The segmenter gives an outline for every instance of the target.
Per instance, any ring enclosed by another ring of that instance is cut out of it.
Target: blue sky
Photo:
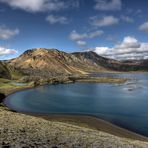
[[[88,50],[92,50],[102,56],[117,59],[135,59],[148,58],[148,0],[138,0],[134,1],[124,0],[58,0],[24,0],[26,1],[18,0],[0,0],[0,59],[8,59],[16,57],[23,53],[25,50],[35,48],[56,48],[68,52],[83,51]]]

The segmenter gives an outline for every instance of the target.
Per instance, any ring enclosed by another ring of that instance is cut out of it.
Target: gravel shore
[[[51,121],[47,121],[47,120],[18,113],[11,112],[0,107],[0,147],[4,147],[21,148],[25,147],[26,148],[30,147],[45,148],[112,148],[118,148],[116,147],[125,148],[146,148],[148,147],[148,143],[136,140],[133,140],[124,138],[120,138],[116,136],[111,135],[107,133],[74,125],[70,125],[72,124]]]

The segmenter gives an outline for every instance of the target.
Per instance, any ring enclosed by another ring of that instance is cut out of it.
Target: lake
[[[15,93],[7,97],[5,101],[5,104],[12,109],[21,112],[25,112],[47,114],[74,114],[89,115],[97,117],[103,119],[119,126],[130,130],[143,135],[148,136],[148,74],[94,74],[94,76],[98,76],[100,77],[104,76],[109,77],[115,77],[132,78],[132,80],[124,84],[109,84],[87,83],[60,84],[58,85],[47,85],[36,88],[26,90]]]

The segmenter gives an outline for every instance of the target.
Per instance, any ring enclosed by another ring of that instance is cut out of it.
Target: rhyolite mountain
[[[46,77],[59,76],[65,75],[80,74],[86,74],[94,72],[118,71],[148,71],[148,60],[130,61],[119,61],[102,57],[92,51],[84,52],[67,53],[56,49],[50,49],[38,48],[36,49],[28,50],[23,53],[23,54],[16,58],[11,60],[1,62],[0,65],[0,77],[10,77],[14,71],[18,73],[22,73],[26,75]]]
[[[56,49],[52,49],[48,50],[49,49],[37,48],[39,49],[34,49],[25,51],[24,53],[17,58],[7,61],[7,64],[22,72],[28,75],[37,76],[47,77],[52,76],[70,75],[73,74],[85,74],[96,71],[97,72],[105,70],[104,67],[102,67],[91,61],[86,59],[85,61],[82,60],[76,57],[75,55],[60,51]]]

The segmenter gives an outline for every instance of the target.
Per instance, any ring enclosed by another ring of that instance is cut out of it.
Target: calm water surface
[[[143,135],[148,136],[148,74],[97,74],[96,76],[102,76],[132,78],[133,80],[124,84],[120,85],[114,84],[80,83],[68,84],[50,85],[46,85],[38,88],[27,90],[22,91],[11,95],[5,100],[5,104],[12,109],[23,112],[41,113],[45,114],[55,113],[62,114],[60,113],[75,114],[79,114],[90,115],[98,117],[108,121],[112,123],[128,129]]]

